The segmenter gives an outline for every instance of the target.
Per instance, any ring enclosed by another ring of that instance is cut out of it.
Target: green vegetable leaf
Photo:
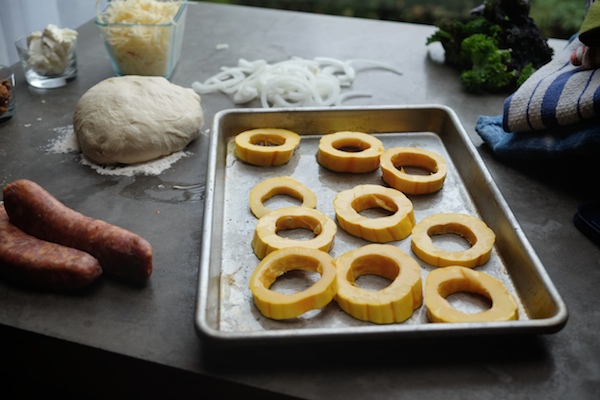
[[[487,90],[485,91],[496,92],[503,89],[511,83],[515,77],[515,70],[509,70],[507,65],[511,58],[510,50],[502,50],[498,48],[497,40],[484,34],[476,34],[466,38],[462,42],[461,47],[465,57],[469,58],[471,62],[471,68],[463,71],[460,76],[462,82],[466,89],[470,91]]]
[[[439,29],[427,39],[427,45],[439,41],[445,50],[445,63],[461,72],[461,80],[465,88],[470,91],[480,91],[505,92],[516,89],[537,69],[551,60],[554,51],[549,47],[546,39],[529,15],[529,4],[527,0],[484,0],[484,4],[472,15],[470,20],[442,20],[435,24]]]

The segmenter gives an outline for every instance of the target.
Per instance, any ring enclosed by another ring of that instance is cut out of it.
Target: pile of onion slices
[[[369,67],[382,68],[401,75],[399,70],[390,65],[373,60],[357,59],[343,61],[332,58],[318,57],[311,60],[293,57],[291,59],[271,64],[264,60],[248,61],[240,58],[236,67],[222,67],[220,72],[202,82],[195,81],[191,87],[199,94],[215,93],[219,91],[233,96],[234,104],[243,104],[259,98],[263,108],[278,107],[333,106],[340,105],[346,98],[361,96],[372,96],[368,92],[348,92],[342,93],[342,88],[351,86],[356,76],[356,64],[363,64]]]

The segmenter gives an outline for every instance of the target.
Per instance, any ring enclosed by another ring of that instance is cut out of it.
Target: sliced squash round
[[[235,138],[235,153],[238,158],[250,164],[260,166],[277,166],[289,162],[301,139],[297,133],[289,130],[277,128],[258,128],[239,133]]]
[[[445,268],[432,270],[426,277],[425,286],[424,301],[428,318],[432,322],[484,322],[518,320],[518,307],[516,301],[501,281],[486,273],[459,266],[449,266]],[[458,310],[449,303],[446,297],[457,292],[464,292],[478,294],[485,297],[491,301],[491,308],[477,313],[469,313]]]
[[[351,131],[341,131],[332,134],[324,135],[320,140],[317,153],[317,160],[319,164],[328,169],[335,172],[358,173],[363,173],[373,171],[379,168],[380,163],[379,159],[384,150],[384,145],[379,139],[367,133]]]
[[[335,299],[340,308],[355,318],[379,324],[386,324],[403,322],[412,316],[414,310],[422,306],[422,282],[420,268],[417,262],[400,249],[394,246],[385,244],[370,244],[347,252],[334,259],[337,271],[338,289]],[[364,275],[376,275],[386,278],[392,282],[383,289],[375,291],[360,288],[356,283],[357,279]]]
[[[433,266],[442,267],[457,265],[471,268],[485,264],[489,260],[496,236],[492,230],[479,218],[467,214],[453,213],[441,213],[428,216],[415,225],[412,231],[412,239],[411,246],[414,253],[422,260]],[[458,234],[467,240],[471,246],[468,250],[446,251],[435,246],[432,239],[432,235],[440,235],[443,234]]]
[[[411,147],[395,147],[387,150],[381,155],[380,162],[383,180],[392,187],[405,193],[410,194],[427,194],[439,191],[443,186],[447,173],[447,165],[444,159],[436,153],[429,150]],[[405,172],[405,167],[415,167],[425,169],[430,174],[413,174]]]
[[[315,209],[293,206],[291,207],[284,207],[270,212],[259,219],[256,225],[252,242],[252,246],[257,257],[261,259],[270,253],[276,250],[288,247],[304,247],[316,249],[328,252],[331,250],[337,230],[337,224],[323,213]],[[291,230],[293,229],[306,229],[312,232],[315,236],[310,239],[296,239],[280,236],[278,232],[284,230]]]
[[[253,294],[254,304],[265,317],[278,320],[297,317],[309,311],[322,308],[332,301],[337,290],[336,270],[332,258],[328,253],[315,249],[300,247],[290,247],[275,251],[266,256],[257,266],[250,279],[250,289]],[[320,278],[307,289],[289,294],[280,293],[269,289],[277,278],[292,270],[314,271],[320,274]]]
[[[272,211],[264,205],[265,201],[277,195],[286,195],[296,199],[302,202],[301,207],[315,208],[317,203],[317,198],[314,192],[297,180],[288,176],[279,176],[266,179],[260,182],[253,187],[250,192],[250,209],[255,216],[259,218]]]
[[[379,185],[370,184],[358,185],[351,189],[340,192],[336,195],[333,202],[337,220],[341,227],[350,234],[372,242],[385,243],[403,239],[410,235],[415,222],[412,202],[400,191]],[[380,208],[392,214],[373,218],[361,215],[360,212],[374,208]]]

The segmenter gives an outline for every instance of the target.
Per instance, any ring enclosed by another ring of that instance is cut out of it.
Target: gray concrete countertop
[[[155,270],[148,284],[140,289],[105,277],[89,290],[73,295],[34,291],[0,281],[0,360],[3,390],[24,396],[46,393],[101,398],[143,395],[152,398],[203,394],[207,398],[236,398],[246,394],[270,398],[346,399],[496,398],[594,399],[600,386],[600,315],[596,304],[600,282],[600,250],[571,223],[578,204],[600,197],[597,172],[577,163],[507,164],[496,160],[473,129],[479,115],[501,115],[504,95],[474,96],[462,91],[457,73],[439,62],[439,48],[424,45],[436,28],[428,26],[193,2],[189,8],[182,56],[171,81],[187,87],[216,73],[221,66],[235,66],[239,59],[280,61],[296,55],[305,58],[325,56],[343,60],[360,58],[389,62],[403,71],[403,76],[376,69],[360,69],[352,89],[371,92],[374,96],[349,99],[345,105],[444,104],[455,110],[569,309],[569,322],[559,333],[537,336],[473,337],[439,341],[328,344],[282,348],[226,349],[209,347],[195,334],[194,321],[208,137],[214,113],[235,106],[230,98],[220,93],[201,96],[207,118],[202,137],[187,148],[191,154],[157,176],[105,176],[80,163],[79,153],[53,154],[46,149],[71,123],[75,104],[87,89],[114,74],[94,22],[80,26],[78,50],[79,72],[77,79],[60,89],[39,90],[26,86],[20,66],[15,66],[17,78],[17,114],[0,125],[0,185],[22,178],[34,180],[76,211],[122,226],[145,237],[154,246]],[[173,185],[196,186],[182,191]],[[218,50],[218,44],[228,44],[228,49]]]

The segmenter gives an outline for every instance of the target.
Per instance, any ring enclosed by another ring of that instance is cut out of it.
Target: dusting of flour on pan
[[[183,151],[179,151],[156,160],[138,164],[113,166],[99,165],[90,160],[82,154],[80,164],[88,166],[101,175],[131,176],[138,175],[158,175],[169,168],[180,159],[193,153]],[[53,131],[57,133],[57,137],[50,140],[46,150],[47,154],[61,154],[75,152],[81,152],[72,125],[62,127],[54,128]]]

